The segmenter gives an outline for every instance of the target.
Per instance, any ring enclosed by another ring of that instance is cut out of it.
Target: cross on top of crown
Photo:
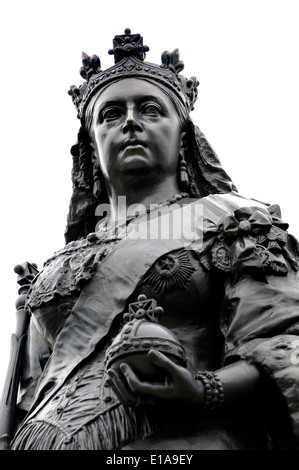
[[[143,37],[139,34],[131,34],[131,30],[129,28],[125,28],[124,35],[116,35],[113,40],[113,49],[108,50],[108,54],[114,55],[114,60],[116,64],[126,57],[134,56],[143,62],[145,58],[145,53],[149,51],[149,47],[143,45]]]

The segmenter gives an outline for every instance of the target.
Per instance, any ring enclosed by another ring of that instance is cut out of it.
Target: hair
[[[94,230],[99,220],[95,215],[96,207],[100,204],[108,203],[109,201],[104,177],[93,151],[91,139],[91,127],[93,119],[94,106],[99,96],[110,84],[94,95],[87,106],[78,135],[78,141],[71,149],[73,160],[72,178],[73,188],[69,209],[65,234],[66,243],[85,237]],[[181,126],[181,131],[184,135],[185,157],[189,179],[189,193],[191,197],[200,198],[212,194],[229,192],[237,189],[221,165],[219,159],[202,132],[193,122],[184,105],[171,90],[153,80],[141,79],[153,84],[163,91],[175,106]]]

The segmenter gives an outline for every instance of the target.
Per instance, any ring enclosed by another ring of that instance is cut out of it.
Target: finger
[[[115,370],[111,369],[110,368],[107,372],[112,381],[113,388],[116,394],[120,401],[125,403],[128,404],[135,404],[138,398],[125,384],[124,381]]]
[[[162,398],[163,397],[169,397],[172,392],[172,385],[166,378],[164,383],[152,383],[141,381],[130,367],[126,364],[121,364],[120,367],[126,378],[129,385],[133,392],[140,394],[145,394]]]
[[[168,357],[159,351],[152,349],[148,352],[148,356],[153,363],[159,367],[160,367],[165,370],[172,375],[176,375],[180,372],[181,366],[180,366],[173,361]]]
[[[120,363],[120,368],[124,375],[127,381],[129,386],[133,392],[139,392],[142,387],[143,382],[141,382],[134,371],[128,364],[122,363],[121,365]]]

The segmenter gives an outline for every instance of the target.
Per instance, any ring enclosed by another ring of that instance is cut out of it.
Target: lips
[[[124,144],[119,148],[122,150],[126,149],[128,147],[136,147],[141,146],[145,148],[147,147],[145,143],[139,140],[135,139],[129,139],[124,142]]]

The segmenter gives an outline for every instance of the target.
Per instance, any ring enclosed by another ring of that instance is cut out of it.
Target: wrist
[[[195,380],[194,379],[196,389],[196,393],[194,399],[194,404],[199,406],[201,409],[204,408],[206,400],[206,392],[205,385],[203,381],[197,379],[195,374],[194,378]]]
[[[206,371],[197,373],[194,377],[203,391],[200,394],[202,398],[202,405],[204,409],[209,410],[214,410],[221,407],[224,401],[224,392],[222,384],[219,378],[215,372]]]

